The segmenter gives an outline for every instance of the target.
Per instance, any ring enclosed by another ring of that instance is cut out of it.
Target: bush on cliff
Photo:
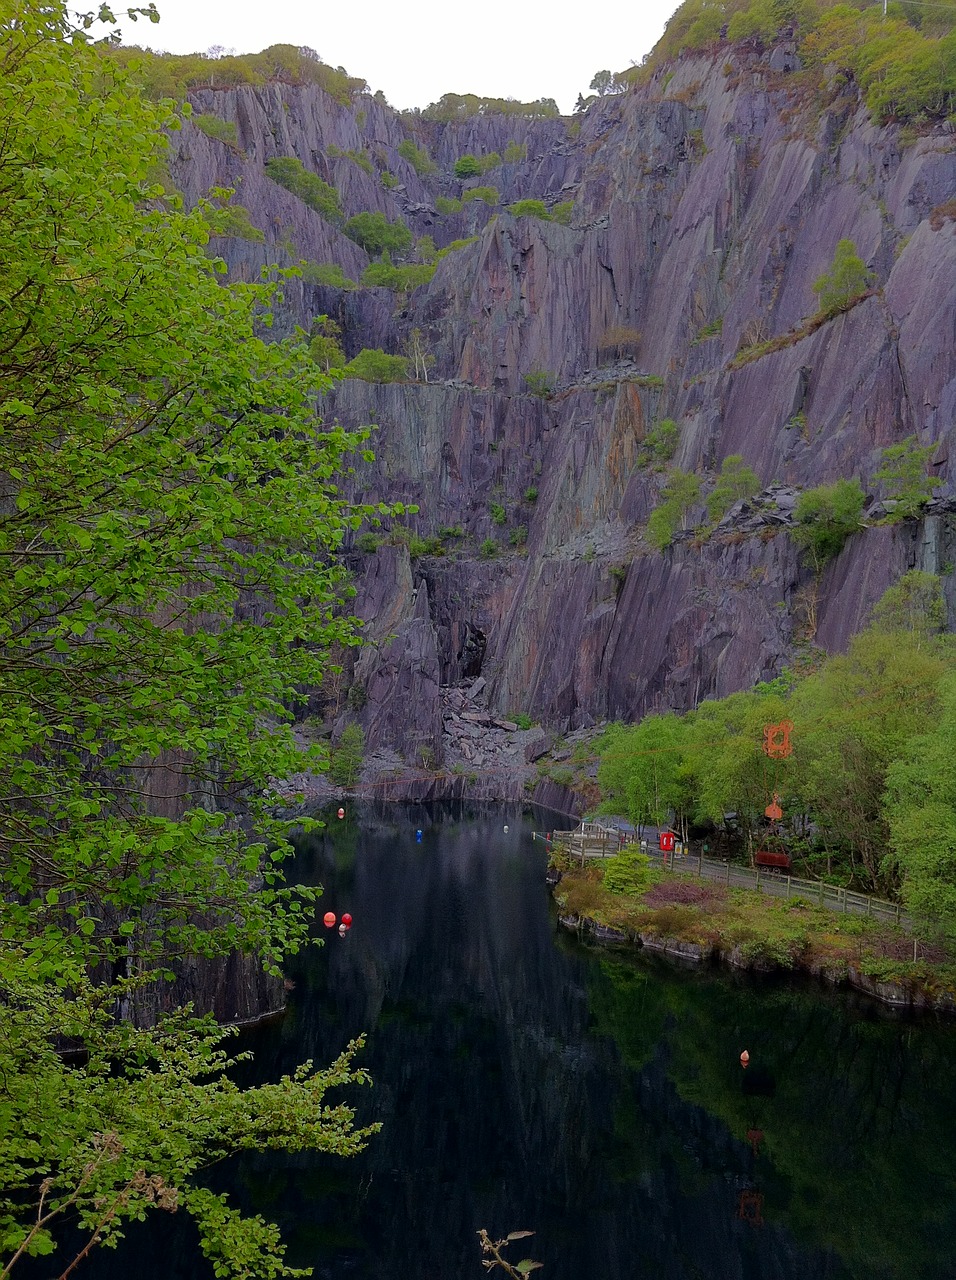
[[[328,221],[338,224],[342,219],[338,193],[334,188],[310,171],[295,157],[272,157],[264,164],[264,170],[268,177],[292,193]]]
[[[408,359],[399,355],[390,355],[379,349],[362,349],[345,367],[345,376],[375,383],[399,382],[406,380],[408,371]]]
[[[801,494],[794,510],[795,524],[792,530],[794,541],[808,552],[815,567],[818,571],[831,559],[838,555],[847,539],[860,529],[865,495],[857,479],[836,481],[832,484],[818,486]]]
[[[344,230],[346,235],[373,256],[384,252],[405,254],[413,243],[412,233],[400,219],[390,223],[382,213],[366,211],[353,216],[345,223]]]

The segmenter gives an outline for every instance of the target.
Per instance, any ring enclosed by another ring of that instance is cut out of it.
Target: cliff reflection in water
[[[379,1118],[385,1127],[358,1159],[252,1157],[227,1171],[239,1200],[280,1223],[291,1244],[290,1262],[314,1267],[316,1276],[384,1280],[465,1280],[482,1275],[475,1231],[535,1230],[536,1236],[513,1247],[545,1263],[544,1280],[688,1280],[952,1277],[956,1151],[956,1029],[945,1023],[905,1024],[815,988],[737,982],[725,973],[687,973],[613,953],[586,950],[557,930],[545,886],[543,846],[531,844],[532,820],[511,811],[365,809],[302,843],[297,869],[302,878],[326,884],[321,910],[353,913],[353,931],[299,962],[288,1018],[252,1037],[257,1075],[273,1077],[309,1056],[324,1064],[354,1035],[369,1032],[363,1059],[376,1084],[355,1096],[362,1121]],[[206,1277],[205,1265],[169,1261],[155,1275]],[[746,1076],[737,1061],[743,1047],[752,1055]]]

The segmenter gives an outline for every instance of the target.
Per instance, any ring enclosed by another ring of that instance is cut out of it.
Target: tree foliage
[[[860,529],[865,496],[858,480],[841,480],[805,491],[799,497],[794,512],[795,520],[792,535],[797,544],[806,550],[818,571],[841,551],[848,537]]]
[[[373,256],[385,252],[402,254],[406,253],[413,243],[412,233],[401,219],[391,222],[380,212],[363,211],[349,218],[344,227],[345,234]]]
[[[803,64],[819,72],[836,68],[843,82],[857,84],[870,110],[879,121],[951,114],[956,103],[956,5],[941,2],[934,5],[893,5],[885,18],[880,4],[842,3],[835,0],[685,0],[671,18],[646,67],[620,73],[619,79],[628,81],[654,70],[686,49],[702,49],[719,41],[758,40],[769,43],[783,33],[797,36]]]
[[[838,310],[867,290],[873,280],[873,273],[868,270],[857,252],[854,242],[849,239],[841,239],[836,247],[830,268],[813,283],[813,291],[818,295],[822,311]]]
[[[337,224],[341,222],[341,212],[338,193],[334,188],[309,170],[296,157],[271,157],[264,165],[265,172],[271,179],[287,189],[328,221]]]
[[[776,791],[786,817],[783,838],[806,857],[798,874],[821,875],[883,895],[901,891],[907,904],[925,914],[935,914],[956,937],[956,796],[952,760],[956,745],[956,658],[951,637],[939,634],[943,619],[940,579],[912,570],[889,590],[874,610],[874,622],[853,640],[846,654],[833,656],[799,679],[789,675],[722,699],[708,700],[684,715],[650,715],[634,726],[612,726],[601,738],[598,778],[607,810],[626,813],[635,824],[712,822],[746,853],[769,834],[764,811]],[[791,719],[793,755],[782,761],[769,760],[762,747],[765,726]]]
[[[761,488],[759,477],[750,467],[746,466],[741,455],[730,455],[723,460],[720,473],[713,489],[707,499],[707,514],[711,523],[718,523],[736,502],[754,496]]]
[[[916,435],[912,435],[896,445],[890,446],[882,451],[882,466],[873,474],[873,481],[884,486],[888,503],[893,507],[889,518],[891,522],[917,516],[932,496],[933,490],[941,485],[941,479],[928,473],[931,459],[937,448],[935,444],[919,446]]]
[[[223,287],[223,264],[208,254],[209,220],[203,208],[186,213],[151,176],[162,165],[166,130],[180,126],[170,104],[149,105],[117,62],[105,76],[103,54],[72,26],[59,0],[38,7],[22,0],[0,26],[0,97],[6,126],[0,138],[0,223],[7,248],[0,269],[0,512],[0,950],[0,1181],[4,1185],[0,1257],[48,1250],[63,1214],[78,1218],[91,1246],[150,1208],[169,1208],[174,1198],[195,1215],[221,1275],[250,1275],[249,1253],[263,1252],[255,1274],[284,1275],[276,1231],[199,1187],[198,1172],[212,1159],[246,1145],[355,1150],[350,1111],[321,1105],[323,1087],[354,1078],[345,1061],[325,1076],[308,1068],[267,1091],[241,1092],[228,1083],[217,1031],[186,1013],[149,1032],[114,1021],[144,987],[191,958],[247,951],[271,967],[306,941],[316,889],[284,885],[285,826],[270,815],[269,784],[306,766],[290,729],[298,691],[321,684],[333,648],[357,642],[347,603],[351,591],[335,554],[347,533],[379,510],[343,500],[336,481],[366,437],[316,420],[317,399],[328,386],[301,336],[269,344],[261,337],[279,282]],[[86,1057],[69,1066],[55,1047],[60,1036],[74,1037]]]

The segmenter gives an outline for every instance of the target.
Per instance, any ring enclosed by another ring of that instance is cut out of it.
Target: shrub
[[[364,349],[345,366],[346,377],[364,380],[369,382],[382,383],[404,381],[407,376],[407,360],[401,356],[388,354],[379,349]]]
[[[819,296],[820,308],[824,312],[838,309],[867,290],[873,279],[873,273],[869,271],[857,253],[855,243],[850,239],[842,239],[838,242],[830,269],[819,277],[813,285],[813,291]]]
[[[799,496],[794,512],[796,524],[791,533],[797,544],[808,551],[817,570],[839,553],[848,537],[859,528],[865,497],[858,480],[842,480],[806,491]]]
[[[569,225],[570,223],[573,210],[573,200],[556,203],[551,210],[551,215],[552,219],[562,225]]]
[[[497,554],[498,548],[496,542],[491,538],[486,538],[481,544],[479,551],[480,558],[485,559],[489,559],[494,558]]]
[[[330,263],[319,264],[314,262],[305,262],[301,268],[303,280],[307,283],[313,285],[339,288],[345,290],[353,290],[358,288],[357,283],[344,275],[342,268],[338,264]]]
[[[471,154],[467,153],[456,160],[453,171],[456,177],[462,180],[481,175],[482,170],[481,164],[478,158]]]
[[[526,525],[522,524],[512,529],[509,535],[509,541],[510,545],[517,547],[525,545],[527,541],[528,531]]]
[[[539,369],[535,369],[523,376],[528,389],[528,394],[541,398],[547,398],[554,394],[556,382],[554,374]]]
[[[524,500],[527,502],[532,504],[536,502],[538,497],[538,489],[532,486],[527,489],[524,494]]]
[[[344,227],[344,234],[372,255],[377,255],[385,251],[391,252],[404,253],[412,246],[413,235],[403,221],[390,222],[379,212],[364,211],[349,218]]]
[[[671,419],[663,419],[652,427],[647,433],[642,444],[642,453],[645,460],[661,463],[669,462],[676,452],[679,443],[680,429],[677,423]]]
[[[900,443],[882,450],[883,465],[872,477],[873,481],[886,486],[887,500],[893,502],[893,510],[888,519],[892,522],[917,515],[921,508],[932,498],[932,491],[942,483],[940,478],[928,475],[927,468],[937,445],[918,446],[916,435],[912,435]]]
[[[234,149],[238,147],[237,127],[234,122],[224,120],[217,116],[210,114],[193,114],[190,118],[192,123],[206,135]]]
[[[663,502],[649,517],[646,531],[648,539],[655,548],[662,551],[670,545],[677,530],[685,527],[687,514],[692,506],[699,500],[700,480],[696,474],[675,470],[670,475],[663,491]]]
[[[496,502],[491,502],[489,505],[489,511],[492,521],[497,525],[503,525],[506,520],[506,512],[504,506]]]
[[[293,157],[273,157],[265,163],[264,170],[269,177],[301,200],[327,220],[336,223],[340,222],[341,216],[338,193],[333,187],[305,168],[299,160]]]
[[[724,459],[719,477],[707,501],[708,520],[716,524],[737,501],[753,496],[761,489],[760,480],[750,467],[745,466],[741,455],[730,455]]]
[[[447,216],[460,212],[463,206],[461,200],[438,196],[435,202],[436,210],[440,215]]]
[[[489,172],[493,169],[501,166],[502,159],[499,153],[492,152],[479,158],[480,169],[482,174]]]
[[[366,287],[382,287],[401,292],[406,292],[430,281],[434,274],[436,267],[434,263],[427,263],[396,266],[392,264],[389,254],[383,253],[382,261],[370,264],[363,273],[361,280],[362,285]]]
[[[387,190],[393,189],[399,185],[399,181],[397,177],[388,170],[383,170],[380,175],[382,184]]]
[[[508,212],[517,217],[531,216],[543,220],[550,220],[550,215],[546,206],[543,201],[535,199],[522,199],[508,206]]]
[[[462,200],[466,203],[475,200],[481,200],[485,203],[492,206],[497,205],[500,201],[500,193],[496,188],[489,186],[478,186],[467,190],[463,193]]]
[[[376,552],[381,544],[381,538],[377,535],[371,532],[366,531],[359,535],[356,541],[356,546],[358,550],[366,554],[372,554]]]
[[[399,145],[397,149],[399,155],[412,165],[418,175],[422,176],[434,172],[437,167],[425,149],[419,147],[410,139],[404,139]]]
[[[508,717],[519,729],[524,730],[530,729],[534,723],[532,717],[526,713],[514,713]]]
[[[527,144],[510,141],[505,149],[503,158],[505,164],[513,164],[518,163],[526,159],[527,155]]]
[[[603,885],[611,893],[632,895],[641,894],[649,882],[650,857],[634,847],[627,847],[605,863]]]

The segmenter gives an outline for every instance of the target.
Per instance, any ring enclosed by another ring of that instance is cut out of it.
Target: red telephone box
[[[660,832],[659,837],[659,847],[661,852],[666,853],[674,852],[676,840],[676,836],[674,832],[665,830]]]

